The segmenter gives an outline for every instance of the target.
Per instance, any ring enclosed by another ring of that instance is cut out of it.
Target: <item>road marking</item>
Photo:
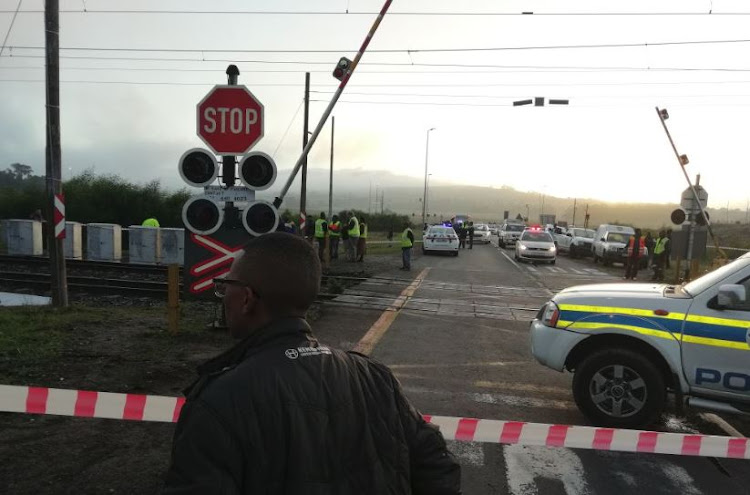
[[[503,251],[501,251],[501,254],[512,264],[518,269],[521,270],[520,266],[513,260]]]
[[[566,388],[528,384],[512,382],[499,382],[480,380],[473,383],[474,387],[517,391],[555,393],[565,394],[566,396],[570,396],[570,390]],[[519,364],[529,364],[525,362]],[[516,364],[512,363],[507,363],[510,364]]]
[[[518,407],[570,410],[576,410],[575,404],[571,401],[543,399],[524,396],[492,393],[475,393],[469,394],[474,402],[485,404],[501,404]]]
[[[583,464],[576,453],[568,449],[552,449],[519,445],[505,445],[503,449],[506,467],[506,473],[508,488],[512,495],[534,495],[539,493],[536,480],[540,478],[557,480],[562,481],[566,495],[582,495],[590,493],[585,477],[585,472]]]
[[[535,267],[529,266],[526,268],[530,271],[537,273],[538,271]]]
[[[744,435],[741,433],[722,418],[713,413],[700,413],[699,416],[704,420],[713,423],[729,435],[735,437],[744,438]]]
[[[442,368],[465,367],[494,367],[515,366],[529,364],[526,362],[513,361],[515,362],[496,361],[498,362],[475,362],[451,364],[392,364],[387,366],[392,370],[405,369],[425,369]]]
[[[429,267],[422,270],[418,276],[411,282],[382,314],[355,346],[353,350],[362,354],[369,355],[377,344],[382,338],[405,305],[419,287],[430,270]]]

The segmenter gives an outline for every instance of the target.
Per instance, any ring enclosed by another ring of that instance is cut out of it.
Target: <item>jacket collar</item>
[[[257,330],[228,350],[197,367],[198,374],[202,376],[216,373],[235,366],[242,361],[255,350],[269,343],[294,335],[307,339],[313,346],[317,346],[317,341],[312,334],[311,328],[305,319],[295,317],[278,319]]]

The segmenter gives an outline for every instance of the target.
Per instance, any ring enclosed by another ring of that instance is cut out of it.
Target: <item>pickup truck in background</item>
[[[556,233],[554,237],[557,247],[559,253],[568,253],[571,258],[575,258],[581,256],[590,256],[592,253],[592,245],[595,234],[595,230],[573,227],[566,230],[561,230],[561,233]]]
[[[734,261],[685,285],[647,284],[605,284],[570,287],[560,292],[542,307],[531,324],[531,347],[533,355],[543,365],[561,372],[566,370],[574,373],[572,391],[575,402],[583,414],[596,425],[624,428],[642,428],[658,420],[667,403],[667,393],[671,391],[679,408],[684,405],[728,413],[750,415],[750,252]]]

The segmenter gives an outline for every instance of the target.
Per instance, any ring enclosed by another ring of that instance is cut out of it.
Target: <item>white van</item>
[[[614,262],[625,263],[627,256],[627,244],[630,238],[636,233],[632,227],[607,224],[602,224],[597,228],[592,247],[594,264],[601,260],[606,267]]]

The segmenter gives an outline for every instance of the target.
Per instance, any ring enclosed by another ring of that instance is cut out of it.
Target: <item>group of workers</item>
[[[352,212],[344,211],[341,216],[348,219],[342,222],[338,215],[333,215],[329,222],[324,211],[319,216],[313,223],[309,223],[304,234],[308,240],[317,242],[320,262],[325,260],[326,239],[330,240],[330,256],[331,260],[339,258],[339,246],[342,240],[344,245],[347,261],[352,262],[363,262],[366,251],[366,240],[368,236],[368,226],[364,217],[359,218]],[[297,233],[294,221],[284,216],[278,230],[290,233]]]
[[[344,211],[341,216],[333,214],[329,222],[325,212],[321,212],[318,218],[306,228],[305,237],[311,242],[316,242],[318,257],[321,262],[325,260],[326,240],[328,240],[331,260],[339,259],[339,245],[343,243],[347,262],[363,262],[366,253],[369,230],[366,218],[362,215],[358,218],[353,211]],[[414,243],[414,235],[409,225],[405,223],[401,238],[402,258],[402,270],[411,270],[411,253]],[[279,227],[279,231],[296,234],[298,233],[294,221],[284,216]],[[393,235],[392,229],[388,235],[388,239],[392,241]]]
[[[473,249],[474,232],[475,232],[474,226],[472,221],[468,221],[470,222],[458,223],[453,225],[454,230],[458,236],[459,240],[459,248],[466,248],[467,238],[468,238],[469,249]]]
[[[671,252],[671,230],[661,230],[656,238],[652,237],[650,232],[643,238],[641,229],[636,228],[634,235],[630,237],[627,246],[627,254],[624,279],[636,280],[641,260],[641,251],[646,250],[648,260],[647,264],[653,271],[652,281],[664,281],[664,269],[670,267],[669,260]]]

